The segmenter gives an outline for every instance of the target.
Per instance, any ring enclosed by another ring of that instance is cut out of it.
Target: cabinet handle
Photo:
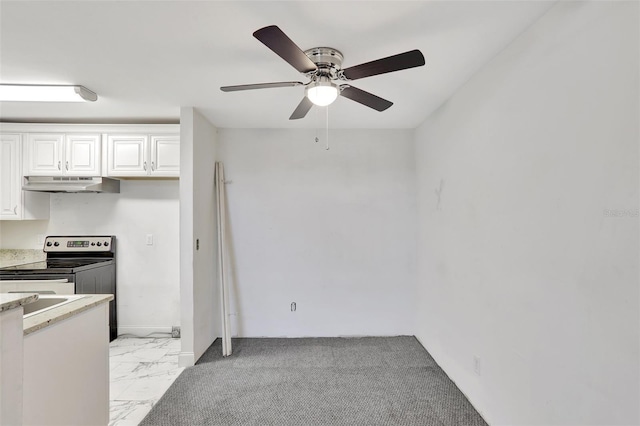
[[[17,205],[16,205],[13,210],[14,214],[17,214]]]
[[[155,164],[153,161],[151,164],[151,170],[154,171],[155,169]]]
[[[69,163],[70,162],[66,161],[66,169],[68,172],[69,168]]]
[[[146,172],[147,169],[147,164],[146,160],[143,164],[143,167]]]
[[[62,169],[61,168],[61,163],[62,162],[58,161],[58,165],[56,166],[58,166],[58,170]]]

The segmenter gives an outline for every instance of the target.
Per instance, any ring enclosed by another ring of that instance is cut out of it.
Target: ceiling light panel
[[[38,102],[92,102],[97,100],[97,94],[82,86],[76,85],[32,85],[10,84],[0,84],[0,101]]]

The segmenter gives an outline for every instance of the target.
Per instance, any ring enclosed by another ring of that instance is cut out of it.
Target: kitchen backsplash
[[[45,254],[42,249],[0,249],[0,267],[3,267],[45,260]]]

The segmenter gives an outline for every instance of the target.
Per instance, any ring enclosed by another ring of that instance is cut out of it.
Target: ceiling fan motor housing
[[[339,50],[329,47],[317,47],[305,51],[304,53],[315,63],[318,68],[317,70],[312,72],[310,76],[326,76],[332,79],[336,79],[339,78],[339,72],[341,69],[343,59],[343,55]]]

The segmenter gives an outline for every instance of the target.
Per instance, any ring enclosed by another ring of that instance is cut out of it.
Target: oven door
[[[67,278],[43,279],[31,277],[32,278],[24,279],[0,280],[0,293],[27,293],[50,294],[75,294],[75,284]]]

